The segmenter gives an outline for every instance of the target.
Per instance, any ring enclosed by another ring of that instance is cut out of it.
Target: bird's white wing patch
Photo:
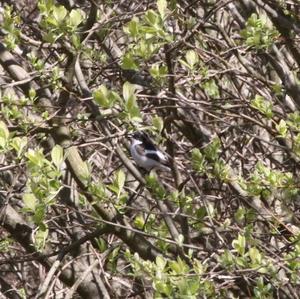
[[[150,154],[154,154],[158,156],[159,159],[163,162],[167,162],[168,160],[167,158],[161,151],[157,150],[156,151],[152,150],[147,150],[146,152]]]

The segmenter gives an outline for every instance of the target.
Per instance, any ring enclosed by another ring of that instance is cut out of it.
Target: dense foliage
[[[0,295],[12,298],[300,298],[299,168],[300,154],[300,53],[299,40],[300,36],[299,1],[261,0],[215,1],[206,0],[76,1],[33,0],[0,2],[0,177]],[[128,151],[131,132],[145,129],[171,158],[171,172],[152,171],[148,173],[136,167]]]

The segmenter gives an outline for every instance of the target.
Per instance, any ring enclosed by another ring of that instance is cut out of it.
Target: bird
[[[169,164],[169,160],[167,156],[161,151],[157,147],[146,133],[142,131],[137,131],[132,134],[130,150],[131,155],[134,160],[138,166],[148,171],[154,169],[158,169],[164,171],[170,171],[170,169],[167,165]]]

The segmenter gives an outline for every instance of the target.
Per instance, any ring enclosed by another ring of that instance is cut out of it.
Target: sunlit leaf
[[[20,157],[24,149],[27,145],[27,137],[23,136],[25,137],[14,137],[10,142],[10,146],[15,149],[18,155],[18,157]]]
[[[161,133],[162,130],[164,126],[164,123],[162,118],[158,116],[154,116],[156,117],[153,117],[152,121],[153,125],[158,132]]]
[[[197,62],[198,64],[199,58],[199,57],[196,51],[192,50],[188,50],[185,56],[187,62],[192,69]]]
[[[136,89],[134,85],[128,82],[125,82],[123,86],[123,97],[125,101],[129,101],[131,97],[132,98],[134,96],[135,90]]]
[[[157,7],[159,12],[162,19],[164,19],[165,14],[167,6],[167,1],[165,0],[157,0]]]
[[[79,9],[74,9],[70,12],[69,17],[69,19],[70,25],[76,27],[81,23],[83,19],[83,15],[81,10]]]
[[[126,177],[124,172],[121,170],[120,169],[117,173],[116,179],[119,190],[119,196],[124,186]]]
[[[54,6],[53,9],[53,15],[54,17],[59,23],[63,21],[65,18],[67,14],[67,11],[65,7],[60,5],[58,6]]]
[[[285,137],[286,137],[288,128],[286,123],[282,118],[279,123],[280,124],[276,124],[276,129],[278,132],[280,136]]]
[[[9,131],[6,125],[3,121],[0,121],[0,137],[1,137],[6,141],[8,140],[9,136]]]
[[[37,198],[33,195],[35,194],[29,193],[25,193],[23,196],[23,200],[25,208],[31,210],[31,211],[35,211],[35,209],[37,202]]]
[[[239,238],[232,241],[232,245],[237,251],[241,256],[243,256],[245,252],[246,243],[246,239],[245,236],[239,234],[238,237]]]
[[[55,145],[51,152],[51,157],[54,164],[58,169],[60,168],[63,161],[63,148],[59,145]]]
[[[49,231],[47,227],[42,227],[44,228],[39,228],[35,235],[35,246],[37,250],[42,250],[45,246]]]
[[[93,97],[96,102],[102,107],[106,108],[110,107],[109,94],[109,92],[105,85],[101,85],[98,89],[93,92]]]
[[[165,268],[167,264],[167,260],[165,259],[160,255],[159,254],[156,258],[156,263],[157,267],[161,270],[165,270],[163,269]]]

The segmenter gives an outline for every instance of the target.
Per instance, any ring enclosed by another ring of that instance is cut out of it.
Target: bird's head
[[[132,138],[138,140],[142,142],[147,142],[149,139],[148,135],[145,132],[141,131],[137,131],[132,134]]]
[[[137,131],[132,134],[132,140],[136,140],[140,142],[146,147],[149,149],[154,150],[157,148],[151,139],[146,132],[142,131]]]

